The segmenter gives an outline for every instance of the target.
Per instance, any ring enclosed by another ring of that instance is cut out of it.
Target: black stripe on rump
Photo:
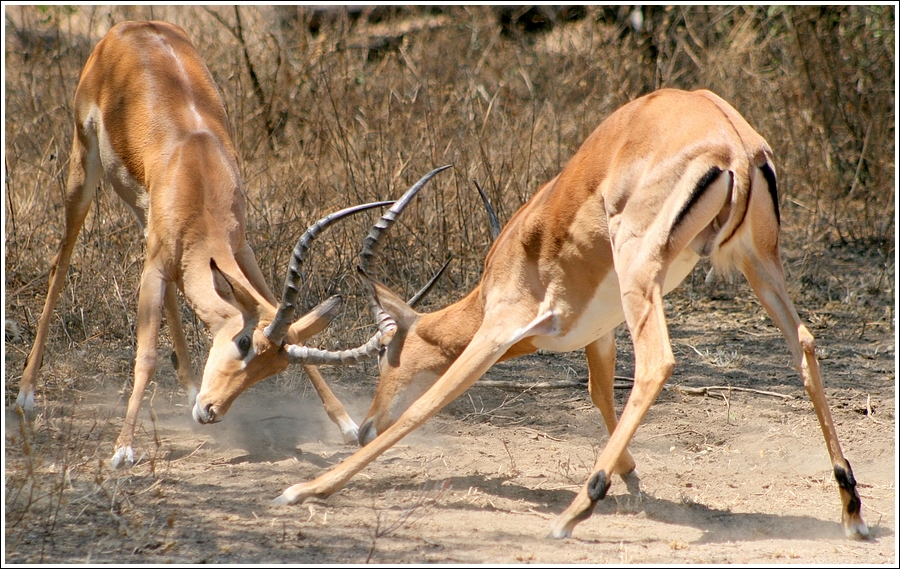
[[[718,177],[724,171],[713,165],[704,175],[695,186],[689,198],[679,212],[675,220],[672,228],[673,230],[679,226],[687,215],[691,208],[695,205],[706,190]]]
[[[778,224],[780,227],[780,210],[776,177],[774,171],[768,163],[764,163],[760,168],[767,182],[768,188],[773,204],[774,213],[775,213]]]

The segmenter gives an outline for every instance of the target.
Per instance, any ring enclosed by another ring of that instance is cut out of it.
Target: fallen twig
[[[555,382],[549,381],[525,383],[519,381],[497,380],[483,380],[474,384],[478,386],[520,389],[535,389],[540,390],[579,387],[585,387],[587,382],[571,381],[563,381]],[[688,387],[677,385],[664,385],[664,389],[688,395],[708,395],[713,391],[739,391],[780,398],[787,400],[793,400],[793,396],[762,390],[730,386],[718,386]],[[634,379],[616,376],[615,380],[621,380],[627,383],[614,382],[614,389],[632,389]]]
[[[884,423],[877,420],[872,416],[873,414],[870,403],[871,396],[867,393],[866,410],[866,416],[876,424],[880,425]]]
[[[691,395],[709,395],[711,391],[719,390],[734,391],[740,391],[781,398],[788,400],[793,400],[793,396],[767,391],[754,389],[729,386],[715,386],[693,387],[688,387],[675,385],[665,387],[676,392]]]
[[[517,427],[517,429],[523,430],[532,434],[537,438],[541,436],[554,441],[561,442],[565,440],[563,439],[557,438],[531,428],[527,427]]]
[[[206,443],[205,441],[199,444],[192,452],[186,455],[172,459],[168,462],[173,462],[184,459],[190,458],[196,454]]]
[[[518,381],[496,380],[486,380],[475,383],[476,386],[497,387],[503,388],[526,389],[551,389],[575,387],[584,387],[588,384],[586,382],[570,381],[553,382],[549,381],[529,383],[525,383]]]
[[[691,429],[684,429],[686,430],[674,431],[676,432],[662,433],[658,434],[647,437],[648,440],[654,439],[662,437],[671,437],[680,435],[685,434],[693,434],[699,436],[703,438],[703,444],[706,444],[707,438],[704,434]]]

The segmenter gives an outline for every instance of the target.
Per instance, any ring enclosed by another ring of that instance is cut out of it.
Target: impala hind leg
[[[199,386],[191,362],[190,352],[184,331],[177,296],[177,285],[173,282],[168,282],[165,293],[165,306],[168,325],[172,339],[174,352],[172,360],[181,386],[187,391],[189,403],[188,408],[190,412],[194,405],[199,391]]]
[[[856,481],[849,463],[844,457],[824,391],[815,350],[815,339],[800,320],[787,294],[780,263],[769,262],[756,262],[744,267],[743,271],[767,312],[783,333],[792,354],[795,366],[801,376],[805,388],[813,404],[829,453],[842,504],[842,523],[846,536],[853,538],[868,538],[869,531],[861,516],[861,501],[856,486]]]
[[[48,291],[38,324],[32,348],[26,360],[16,404],[23,409],[26,417],[33,420],[34,414],[35,390],[40,369],[42,365],[51,321],[55,307],[64,284],[74,248],[99,181],[102,170],[95,141],[89,149],[76,131],[71,152],[65,204],[65,232],[60,242],[57,253],[50,264]]]
[[[134,371],[134,383],[132,393],[129,399],[124,424],[116,443],[116,449],[111,460],[111,466],[116,469],[122,466],[131,467],[135,462],[133,446],[133,439],[139,411],[147,383],[155,372],[157,361],[158,334],[162,316],[162,309],[168,285],[157,266],[148,260],[144,268],[140,285],[138,302],[137,341]],[[152,257],[152,247],[148,242],[148,257]]]
[[[600,411],[610,436],[615,430],[618,422],[614,404],[614,375],[616,358],[615,335],[613,331],[585,347],[585,352],[589,368],[589,393],[593,403]],[[613,472],[619,475],[625,482],[630,493],[636,496],[640,496],[640,482],[635,469],[635,462],[627,447],[622,453],[614,468]]]
[[[842,504],[842,523],[846,536],[853,538],[868,538],[869,531],[861,516],[861,501],[856,486],[856,481],[849,463],[844,457],[824,391],[815,350],[815,339],[801,321],[788,294],[783,270],[778,251],[777,232],[753,231],[753,244],[746,244],[742,253],[737,259],[737,266],[745,276],[765,309],[785,338],[804,386],[811,400],[828,449]],[[772,207],[762,199],[753,200],[748,215],[752,224],[768,223],[777,227],[777,221]],[[762,191],[753,195],[765,195]]]
[[[869,531],[861,516],[861,501],[856,486],[856,481],[849,463],[844,457],[824,391],[815,350],[815,339],[800,320],[787,294],[780,263],[768,262],[758,262],[744,268],[744,272],[767,312],[783,333],[792,354],[795,366],[800,374],[805,388],[813,404],[829,453],[842,504],[842,523],[846,536],[854,538],[868,538]]]

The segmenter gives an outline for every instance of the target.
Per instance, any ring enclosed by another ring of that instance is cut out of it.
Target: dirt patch
[[[607,438],[600,416],[581,387],[528,389],[530,382],[585,380],[583,355],[542,353],[495,366],[484,380],[521,381],[522,389],[475,386],[426,425],[386,453],[332,497],[286,508],[267,505],[289,485],[312,479],[351,454],[302,377],[265,382],[242,395],[222,424],[202,427],[193,423],[170,370],[162,370],[155,396],[150,389],[137,444],[143,460],[131,470],[109,471],[108,461],[123,412],[110,385],[123,380],[86,378],[91,363],[50,365],[45,376],[64,369],[74,378],[67,389],[47,390],[52,400],[39,396],[44,411],[28,436],[28,455],[15,417],[6,416],[6,562],[351,563],[489,562],[494,563],[897,563],[894,353],[892,331],[870,326],[862,338],[820,343],[828,395],[845,452],[854,467],[872,540],[858,543],[842,537],[839,496],[812,407],[791,367],[783,340],[758,309],[744,311],[740,300],[700,301],[677,297],[667,308],[679,368],[631,443],[645,494],[638,501],[618,478],[591,517],[576,528],[574,538],[561,541],[544,539],[551,522],[570,502]],[[355,419],[363,417],[374,385],[373,368],[358,368],[336,381],[336,371],[325,373]],[[620,332],[617,375],[631,375],[631,346],[626,332]],[[728,386],[780,393],[718,390],[701,397],[675,387]],[[619,409],[629,390],[616,389]]]

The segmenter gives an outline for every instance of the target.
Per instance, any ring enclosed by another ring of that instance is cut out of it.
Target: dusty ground
[[[522,389],[477,386],[328,499],[290,507],[267,506],[289,485],[309,480],[351,454],[302,378],[270,380],[246,392],[221,424],[203,427],[193,424],[170,369],[161,370],[152,405],[157,421],[145,410],[137,444],[145,458],[131,470],[109,471],[108,461],[124,410],[114,392],[124,376],[99,374],[106,352],[66,353],[44,368],[49,387],[38,399],[44,411],[28,436],[28,455],[15,417],[6,414],[5,562],[352,563],[520,563],[854,563],[897,564],[894,330],[887,320],[861,328],[857,314],[838,302],[810,314],[820,347],[827,391],[844,449],[855,470],[872,539],[864,543],[843,538],[838,494],[814,411],[790,365],[783,340],[745,290],[736,294],[676,295],[667,304],[678,369],[631,444],[645,495],[636,502],[618,478],[592,517],[577,526],[574,538],[562,541],[544,539],[552,519],[568,505],[607,436],[584,388],[526,389],[529,382],[585,380],[582,354],[539,354],[496,366],[485,379],[521,381]],[[375,382],[369,367],[339,375],[333,370],[325,373],[357,421],[364,415]],[[717,391],[707,397],[678,391],[675,387],[726,386],[768,390],[784,397],[744,391]],[[631,376],[631,348],[627,333],[620,331],[617,375]],[[7,370],[18,370],[25,345],[7,344]],[[616,389],[619,408],[629,391]]]

